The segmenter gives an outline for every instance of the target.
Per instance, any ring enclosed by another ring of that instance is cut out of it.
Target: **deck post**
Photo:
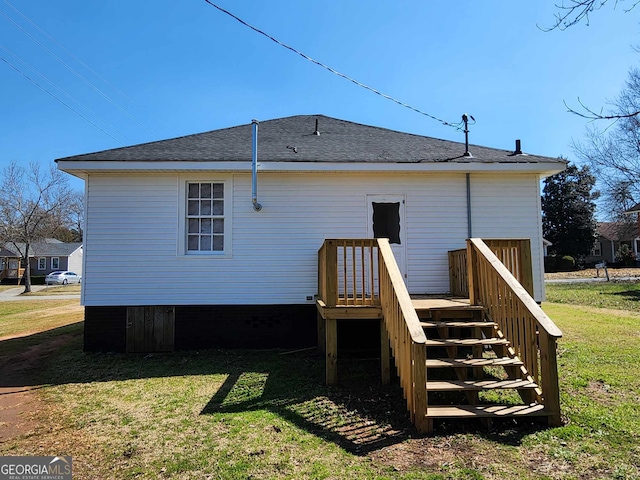
[[[386,328],[384,318],[380,320],[380,329],[381,351],[381,380],[383,385],[390,385],[390,364],[391,360],[390,349],[390,340]]]
[[[550,412],[549,421],[549,426],[561,426],[559,386],[557,363],[557,351],[556,338],[547,334],[542,328],[539,335],[540,351],[541,377],[541,383],[544,400],[545,409]]]
[[[412,387],[413,393],[413,418],[414,424],[419,432],[424,433],[430,433],[433,428],[433,423],[432,419],[427,417],[428,402],[426,384],[427,380],[426,363],[426,349],[425,345],[411,342],[410,347],[412,351],[413,362],[412,367],[412,375],[413,383]]]
[[[328,318],[325,320],[326,334],[326,385],[337,385],[337,349],[338,345],[337,338],[337,319],[333,318]]]
[[[534,287],[532,263],[531,247],[531,243],[530,239],[524,239],[519,242],[519,249],[521,266],[522,284],[529,294],[530,296],[534,297]]]
[[[325,240],[326,250],[326,262],[325,266],[326,280],[326,305],[329,307],[335,307],[337,303],[338,289],[338,271],[337,248],[337,244],[335,240]]]
[[[467,261],[468,283],[468,290],[470,302],[470,305],[479,305],[479,278],[477,268],[476,255],[473,244],[470,239],[467,239]]]

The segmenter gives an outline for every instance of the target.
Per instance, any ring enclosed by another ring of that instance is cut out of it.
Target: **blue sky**
[[[463,133],[380,97],[322,69],[252,31],[200,0],[183,1],[113,0],[106,2],[0,0],[0,56],[16,68],[0,60],[0,168],[12,161],[50,163],[56,158],[152,141],[283,116],[320,113],[357,122],[451,140],[464,141]],[[337,70],[436,117],[456,124],[464,112],[474,115],[477,123],[471,127],[470,143],[512,150],[516,138],[522,139],[523,151],[553,157],[561,155],[573,159],[570,143],[583,137],[588,121],[567,113],[563,101],[577,107],[578,98],[595,109],[605,106],[623,87],[630,66],[637,65],[640,54],[631,48],[640,42],[640,14],[608,5],[592,15],[590,25],[581,24],[564,31],[542,32],[537,26],[553,23],[554,0],[502,1],[346,0],[303,2],[298,0],[246,1],[217,0],[217,4],[282,41]],[[79,113],[75,113],[32,83],[25,74]],[[75,188],[82,189],[82,181],[73,181]]]

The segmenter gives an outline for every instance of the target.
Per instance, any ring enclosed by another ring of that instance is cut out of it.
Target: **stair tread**
[[[476,338],[470,338],[460,339],[449,338],[445,339],[427,339],[425,346],[464,346],[487,345],[506,345],[510,343],[505,339],[493,338],[480,339]]]
[[[477,327],[484,328],[495,327],[497,324],[493,322],[477,321],[471,321],[458,320],[454,321],[421,321],[420,324],[423,327],[437,327],[435,328],[444,327],[458,327],[465,328]]]
[[[474,390],[511,389],[533,389],[538,388],[537,384],[528,380],[515,379],[509,380],[448,380],[426,381],[427,391],[451,391]]]
[[[457,405],[453,406],[445,405],[429,405],[427,411],[427,417],[447,418],[476,417],[497,417],[520,416],[547,416],[552,414],[545,409],[543,404],[534,404],[528,405]]]
[[[508,357],[503,357],[499,358],[450,358],[428,359],[425,365],[429,368],[461,367],[501,366],[520,366],[524,364],[521,360]]]

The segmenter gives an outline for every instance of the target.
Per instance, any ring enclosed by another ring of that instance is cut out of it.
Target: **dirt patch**
[[[23,352],[8,358],[0,358],[0,430],[0,444],[31,433],[40,426],[38,417],[46,408],[43,401],[34,392],[39,388],[32,375],[46,362],[49,356],[59,348],[72,340],[74,335],[62,335],[32,346]]]
[[[599,273],[593,268],[587,269],[570,272],[565,272],[545,273],[544,276],[545,280],[550,280],[582,278],[605,278],[605,274],[603,269],[599,269]],[[610,278],[632,278],[640,280],[640,268],[609,268],[608,271]]]

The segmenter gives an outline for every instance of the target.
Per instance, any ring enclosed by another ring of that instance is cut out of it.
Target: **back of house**
[[[369,126],[319,115],[300,115],[57,160],[58,168],[85,180],[86,200],[82,304],[86,306],[85,343],[86,350],[163,350],[228,346],[245,347],[290,347],[316,344],[316,296],[318,292],[318,250],[327,238],[388,238],[408,289],[411,294],[441,294],[449,291],[448,251],[464,248],[467,237],[530,239],[535,300],[544,300],[540,190],[540,179],[565,169],[563,160],[471,145],[467,153],[463,144]]]

